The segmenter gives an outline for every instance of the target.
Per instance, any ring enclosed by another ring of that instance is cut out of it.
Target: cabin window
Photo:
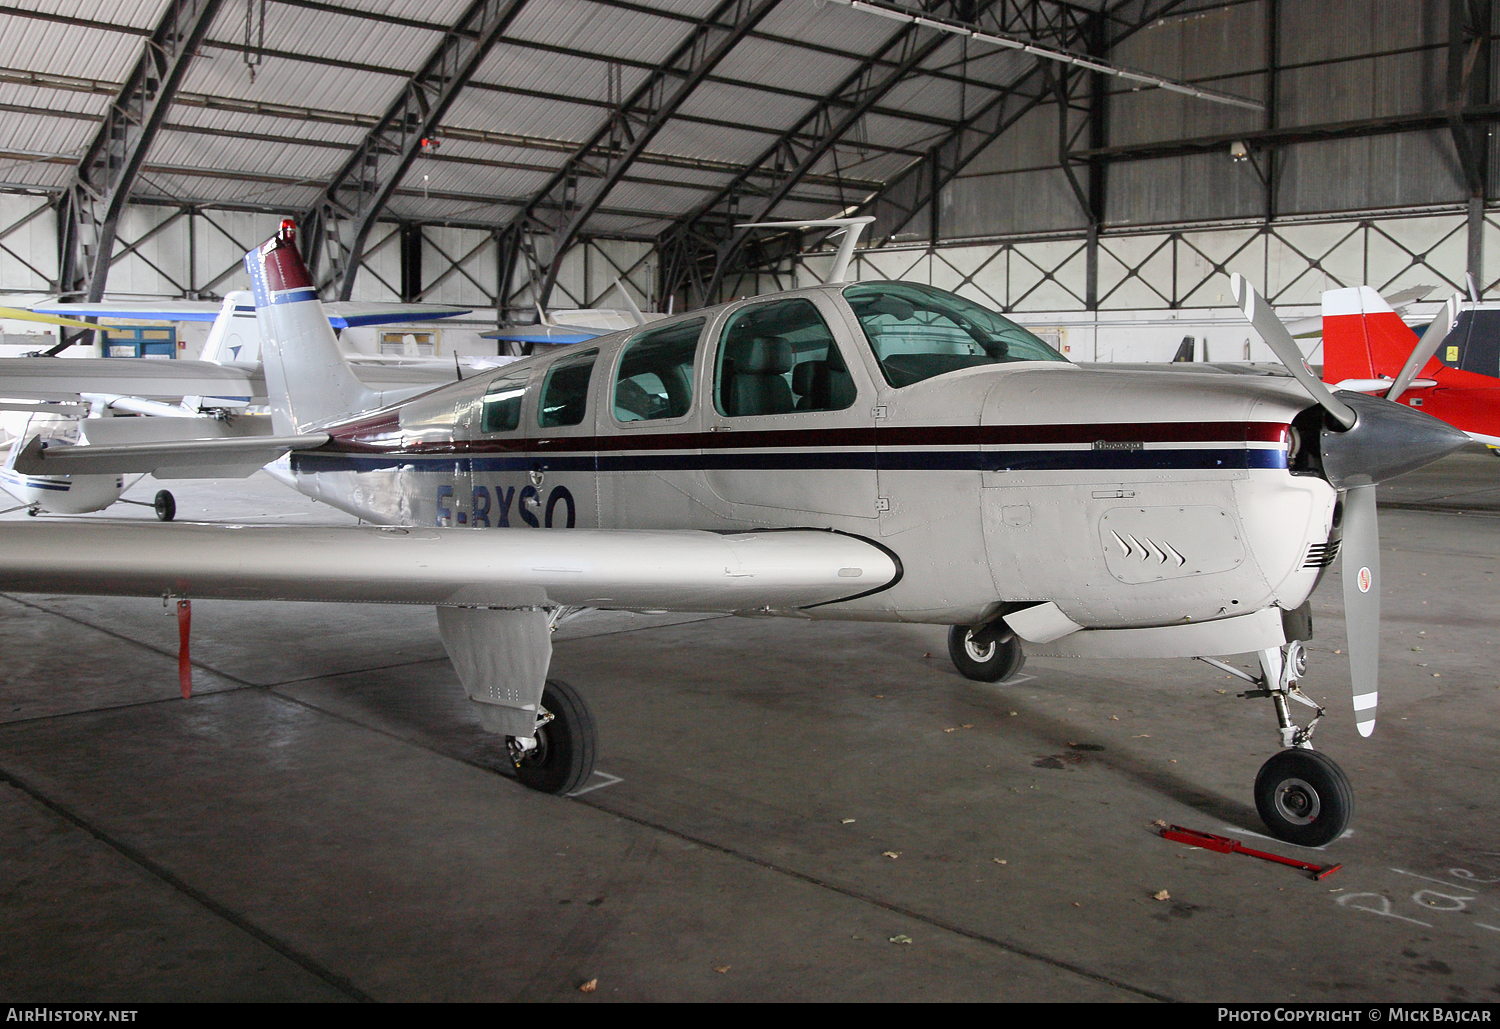
[[[944,373],[977,366],[1020,361],[1067,361],[1045,342],[1022,327],[976,303],[946,291],[914,283],[880,282],[856,284],[845,289],[843,295],[855,314],[890,386],[900,388]]]
[[[485,434],[514,431],[519,427],[522,403],[530,374],[502,374],[491,381],[481,401],[480,431]]]
[[[715,402],[718,413],[729,417],[843,410],[853,405],[856,395],[853,379],[826,323],[811,300],[796,298],[742,308],[731,317],[722,333],[715,368]]]
[[[548,371],[542,388],[538,414],[538,424],[542,427],[558,427],[576,425],[583,423],[586,412],[590,376],[598,354],[597,349],[584,353],[567,356],[553,363]]]
[[[705,324],[704,319],[695,319],[640,334],[627,344],[621,359],[614,391],[613,407],[615,419],[620,422],[672,419],[685,416],[691,407],[693,366],[699,337]]]

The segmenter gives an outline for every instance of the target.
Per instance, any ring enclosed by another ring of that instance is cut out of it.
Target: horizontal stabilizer
[[[241,367],[189,360],[137,360],[101,358],[70,359],[39,357],[0,360],[0,394],[9,398],[24,398],[74,400],[81,392],[104,393],[156,399],[177,399],[185,395],[240,397],[265,397],[266,391],[261,373]]]
[[[0,591],[266,600],[403,603],[446,606],[547,607],[560,605],[701,612],[787,611],[846,599],[888,587],[900,577],[899,564],[886,550],[857,537],[814,529],[723,534],[697,530],[567,530],[294,526],[225,526],[95,521],[91,522],[0,522]]]
[[[202,407],[215,407],[215,400],[233,400],[241,403],[266,404],[268,390],[260,367],[192,360],[143,360],[100,358],[63,359],[43,357],[0,359],[0,396],[15,399],[76,401],[82,394],[99,394],[176,401],[185,396],[200,397]],[[419,363],[375,362],[359,367],[358,381],[390,402],[394,391],[405,397],[453,381],[460,376],[451,361],[438,360]]]
[[[241,478],[292,450],[313,448],[329,441],[325,433],[292,436],[238,436],[221,438],[147,442],[116,445],[44,446],[41,436],[31,437],[17,455],[13,466],[24,475],[44,475],[150,473],[159,478]]]

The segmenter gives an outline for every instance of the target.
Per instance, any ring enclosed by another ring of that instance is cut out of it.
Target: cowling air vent
[[[1234,519],[1225,511],[1217,507],[1195,506],[1189,507],[1113,508],[1101,516],[1100,537],[1107,568],[1118,581],[1135,584],[1221,572],[1231,570],[1243,562],[1245,553]]]
[[[1302,570],[1329,567],[1336,559],[1339,552],[1340,539],[1334,539],[1324,543],[1314,543],[1309,545],[1307,553],[1302,566]]]

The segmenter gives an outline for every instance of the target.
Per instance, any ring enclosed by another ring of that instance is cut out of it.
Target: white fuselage
[[[80,514],[103,510],[117,501],[125,488],[124,476],[115,474],[28,475],[18,472],[13,466],[15,456],[26,437],[20,436],[13,444],[0,470],[0,487],[23,504],[45,512],[59,514]],[[53,445],[68,445],[56,440]]]
[[[687,412],[676,418],[622,420],[616,392],[622,352],[642,330],[603,337],[425,394],[398,407],[329,425],[330,445],[290,455],[290,470],[297,489],[374,523],[394,525],[626,529],[822,527],[858,535],[889,549],[903,565],[900,580],[888,589],[802,613],[814,616],[961,624],[981,622],[1006,606],[1048,600],[1081,626],[1160,626],[1227,618],[1271,607],[1296,608],[1314,588],[1334,523],[1337,492],[1322,477],[1289,473],[1287,426],[1309,403],[1293,382],[1213,374],[1096,372],[1061,363],[1020,362],[954,371],[899,388],[889,386],[836,287],[793,293],[813,301],[839,341],[856,399],[843,409],[729,417],[714,403],[715,357],[721,330],[746,301],[657,322],[650,329],[702,319]],[[538,401],[553,365],[598,351],[588,380],[586,408],[578,424],[542,428]],[[525,393],[515,428],[484,431],[484,397],[502,379]]]

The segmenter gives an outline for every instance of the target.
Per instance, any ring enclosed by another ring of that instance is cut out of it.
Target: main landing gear
[[[958,671],[971,680],[992,683],[1010,679],[1022,669],[1025,659],[1019,638],[998,620],[983,626],[951,626],[948,635],[948,646],[950,657]]]
[[[1254,792],[1257,810],[1273,837],[1306,847],[1319,847],[1339,837],[1347,827],[1353,810],[1353,791],[1347,776],[1333,760],[1312,750],[1310,740],[1315,727],[1325,711],[1299,690],[1297,680],[1306,672],[1306,659],[1302,641],[1294,640],[1281,649],[1261,651],[1262,676],[1257,677],[1211,658],[1201,658],[1205,663],[1250,682],[1255,688],[1238,695],[1243,698],[1270,697],[1275,707],[1283,748],[1263,765],[1256,778]],[[1304,728],[1292,722],[1289,700],[1314,709],[1315,715]]]
[[[158,491],[151,502],[138,501],[119,498],[117,502],[151,508],[159,521],[170,522],[175,518],[176,510],[175,498],[170,491],[164,489]]]
[[[568,794],[580,786],[593,774],[597,745],[597,738],[593,718],[581,695],[568,684],[557,679],[547,679],[541,700],[534,738],[528,739],[507,735],[506,744],[519,781],[532,789],[551,794]]]

